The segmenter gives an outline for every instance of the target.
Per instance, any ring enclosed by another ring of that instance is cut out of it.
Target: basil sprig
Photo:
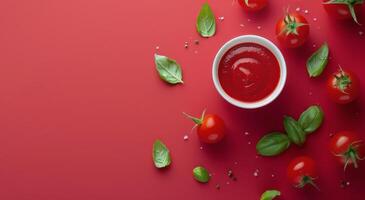
[[[268,134],[261,138],[257,144],[256,147],[257,151],[260,155],[267,156],[273,156],[278,155],[283,152],[290,146],[290,142],[288,138],[285,134],[278,132],[275,132]]]
[[[154,163],[157,169],[158,168],[164,168],[170,165],[171,164],[171,160],[170,153],[168,149],[163,143],[162,141],[158,140],[156,140],[153,145],[153,152],[152,154]]]
[[[305,143],[307,135],[314,132],[320,127],[323,122],[324,114],[320,106],[314,105],[306,109],[301,115],[297,122],[293,117],[288,116],[284,116],[283,124],[286,134],[278,132],[273,132],[263,136],[256,145],[256,149],[258,154],[264,156],[275,156],[280,154],[289,148],[290,144],[293,143],[299,146],[301,146]]]
[[[165,56],[155,54],[155,61],[156,69],[158,72],[161,79],[168,83],[172,84],[176,84],[183,83],[182,76],[182,71],[180,66],[176,61]]]
[[[316,106],[310,106],[307,110],[302,113],[298,121],[300,125],[307,134],[315,131],[319,128],[323,121],[324,117],[324,115],[322,109],[318,106],[314,105]]]
[[[292,142],[299,146],[303,145],[306,139],[306,134],[303,130],[299,123],[291,117],[287,116],[284,116],[284,122],[283,120],[284,127],[289,138]]]
[[[203,37],[211,37],[215,34],[216,28],[215,16],[208,3],[204,3],[197,18],[196,27],[198,33]]]
[[[277,190],[268,190],[264,192],[261,196],[260,200],[272,200],[277,197],[281,195],[281,192]]]
[[[328,63],[329,49],[327,43],[324,43],[317,51],[313,53],[309,59],[307,61],[307,70],[310,77],[316,77],[322,74],[323,71]]]
[[[207,183],[210,179],[209,173],[205,168],[201,166],[198,166],[193,169],[193,173],[194,179],[198,181],[199,182],[203,183]]]

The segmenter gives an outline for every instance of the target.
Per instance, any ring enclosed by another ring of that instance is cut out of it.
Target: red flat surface
[[[350,22],[340,22],[330,19],[318,1],[296,0],[274,0],[266,10],[257,14],[245,14],[236,2],[213,0],[209,1],[217,17],[224,16],[224,22],[217,21],[217,35],[209,39],[200,39],[195,30],[195,18],[204,0],[182,1],[156,0],[152,1],[88,0],[16,0],[2,0],[0,6],[0,199],[9,200],[78,200],[83,199],[92,200],[205,199],[256,200],[265,189],[276,188],[283,192],[282,199],[291,200],[309,199],[314,200],[361,200],[365,194],[365,163],[358,169],[345,173],[326,147],[331,133],[345,129],[357,131],[364,138],[364,90],[359,100],[350,106],[340,106],[333,103],[327,98],[325,91],[325,79],[341,64],[343,68],[352,70],[362,78],[365,73],[364,63],[365,37],[358,34],[365,29]],[[211,64],[216,52],[225,41],[242,34],[258,34],[275,42],[274,25],[287,6],[308,9],[309,13],[305,15],[312,26],[310,40],[305,47],[295,50],[282,49],[288,63],[288,81],[283,93],[273,104],[261,109],[248,111],[235,108],[224,101],[215,90],[211,78]],[[282,129],[282,118],[285,113],[297,117],[307,106],[317,103],[323,107],[326,117],[325,122],[319,131],[309,137],[304,148],[293,147],[281,156],[272,158],[256,158],[255,143],[266,132]],[[216,146],[201,145],[194,134],[185,142],[182,137],[191,130],[192,123],[181,115],[182,111],[198,115],[205,107],[209,112],[219,114],[225,121],[228,128],[226,141]],[[286,166],[291,159],[299,155],[309,155],[317,161],[319,176],[317,182],[322,191],[309,188],[299,190],[292,187],[286,177]],[[185,85],[171,87],[160,81],[156,73],[153,58],[156,46],[161,47],[157,52],[176,59],[183,66]],[[306,73],[305,61],[314,49],[313,44],[319,45],[326,40],[330,44],[332,58],[324,74],[319,79],[309,79]],[[173,158],[173,165],[167,170],[154,169],[151,158],[152,142],[158,138],[162,139],[170,148]],[[212,181],[205,186],[192,180],[191,170],[195,165],[203,165],[213,173]],[[233,169],[239,181],[226,184],[229,180],[226,173],[229,168]],[[344,178],[350,182],[350,186],[344,189],[340,188],[340,181]],[[192,44],[188,50],[184,48],[185,40]],[[198,37],[201,43],[197,46],[192,43]],[[259,177],[253,177],[255,169],[259,169]],[[221,190],[215,190],[215,183],[221,184]],[[365,89],[365,80],[360,85]],[[360,20],[365,23],[364,14]],[[249,132],[249,136],[244,135],[245,130]]]

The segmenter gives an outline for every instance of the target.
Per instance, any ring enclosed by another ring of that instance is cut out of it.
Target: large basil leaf
[[[306,134],[301,127],[300,124],[291,117],[287,116],[285,116],[284,119],[284,127],[287,133],[290,140],[297,145],[301,146],[302,145],[303,145],[306,139]]]
[[[281,192],[277,190],[268,190],[264,192],[261,196],[260,200],[272,200],[277,197],[281,195]]]
[[[196,26],[197,30],[203,38],[204,37],[211,37],[215,34],[216,28],[215,16],[214,15],[208,3],[204,3],[197,18]]]
[[[290,142],[288,138],[285,134],[278,132],[273,132],[262,137],[257,144],[256,147],[258,154],[265,156],[274,156],[279,154],[283,152],[290,146]]]
[[[316,77],[320,75],[322,73],[328,62],[329,50],[327,43],[324,43],[317,51],[313,53],[311,57],[308,59],[307,64],[307,70],[311,78],[312,77]]]
[[[311,133],[318,129],[321,125],[323,121],[324,115],[323,111],[322,111],[321,107],[317,106],[310,106],[307,110],[302,113],[298,121],[302,128],[306,133]]]
[[[204,167],[198,166],[193,169],[193,175],[196,181],[197,180],[199,182],[203,183],[207,183],[210,179],[209,173]]]
[[[157,168],[163,168],[169,166],[171,162],[171,159],[170,154],[168,148],[164,145],[162,141],[158,140],[157,139],[154,143],[153,148],[153,159],[154,163]]]
[[[169,58],[165,56],[155,54],[155,60],[156,68],[159,74],[160,78],[168,83],[173,84],[183,83],[182,77],[182,73],[180,65],[174,60]]]

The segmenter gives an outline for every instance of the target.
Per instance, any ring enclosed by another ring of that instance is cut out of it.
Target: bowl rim
[[[263,37],[256,35],[242,35],[232,39],[227,42],[220,48],[215,57],[213,62],[212,73],[213,81],[216,89],[221,96],[227,101],[231,104],[241,108],[248,109],[253,109],[262,107],[267,105],[274,101],[278,97],[282,91],[285,85],[287,76],[287,69],[285,59],[278,47],[269,40]],[[256,43],[261,45],[265,47],[271,51],[279,62],[280,72],[280,76],[279,81],[276,87],[272,93],[266,97],[258,101],[254,102],[243,102],[233,98],[226,93],[223,89],[220,83],[218,75],[218,69],[221,59],[226,52],[234,46],[242,43]]]

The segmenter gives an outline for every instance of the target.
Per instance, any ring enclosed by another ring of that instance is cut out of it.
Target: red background
[[[227,0],[209,0],[216,17],[225,16],[223,22],[217,20],[217,32],[215,38],[201,39],[195,31],[195,19],[204,0],[173,1],[169,0],[143,0],[139,1],[103,0],[1,0],[0,8],[0,199],[9,200],[35,199],[40,200],[86,199],[90,200],[143,199],[238,199],[256,200],[265,189],[276,188],[283,192],[282,199],[291,200],[314,199],[343,199],[360,200],[364,194],[365,162],[356,170],[350,170],[345,174],[327,148],[330,134],[343,129],[354,130],[363,136],[364,124],[364,89],[359,101],[347,106],[338,106],[328,99],[325,90],[326,77],[336,70],[338,64],[355,72],[362,78],[365,72],[364,63],[365,37],[358,34],[365,29],[351,22],[339,22],[328,17],[319,0],[273,0],[265,11],[255,14],[244,13],[237,3]],[[245,34],[256,34],[266,37],[277,44],[274,33],[275,22],[289,5],[292,10],[298,7],[310,23],[311,31],[310,39],[304,47],[296,50],[282,50],[288,64],[288,82],[281,96],[269,106],[255,110],[244,110],[231,106],[222,99],[215,90],[211,78],[211,65],[216,52],[223,43],[234,37]],[[285,113],[296,117],[311,104],[321,104],[327,117],[321,129],[309,137],[304,148],[291,147],[283,156],[271,158],[256,157],[255,144],[262,135],[273,130],[282,130],[282,118]],[[193,133],[187,142],[182,137],[188,133],[193,124],[181,115],[182,110],[198,116],[205,107],[209,112],[219,114],[225,121],[228,128],[226,141],[216,146],[201,145]],[[286,177],[286,168],[289,161],[297,155],[309,155],[317,161],[319,191],[309,188],[299,190],[292,187]],[[153,56],[155,52],[177,59],[183,68],[185,84],[171,87],[160,80],[155,70]],[[332,58],[322,77],[314,79],[308,77],[304,63],[309,56],[324,40],[329,43]],[[162,139],[171,150],[174,163],[168,170],[158,170],[154,168],[151,157],[152,143],[157,138]],[[192,180],[192,167],[202,164],[214,174],[210,183],[204,186]],[[226,174],[230,167],[239,180],[227,184],[228,178]],[[351,186],[343,189],[339,186],[342,179],[349,181]],[[191,43],[189,49],[184,48],[184,41]],[[259,177],[253,177],[255,169],[259,169]],[[221,191],[214,188],[218,182],[221,186]],[[195,39],[199,39],[200,45],[192,44]],[[360,85],[365,89],[365,80]],[[365,23],[364,15],[359,18]],[[245,130],[249,132],[249,136],[244,135]]]

